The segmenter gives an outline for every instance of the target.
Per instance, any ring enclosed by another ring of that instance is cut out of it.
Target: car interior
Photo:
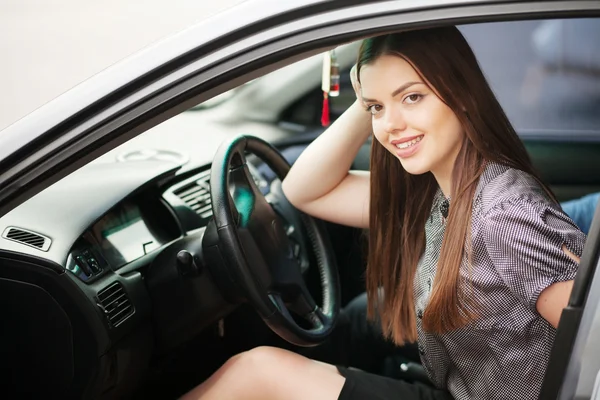
[[[52,394],[49,398],[176,398],[204,380],[230,357],[257,346],[270,345],[308,354],[306,349],[323,343],[335,325],[336,311],[364,292],[366,236],[361,230],[313,219],[295,210],[281,192],[281,179],[304,148],[322,133],[323,96],[320,70],[326,53],[301,60],[249,82],[194,107],[137,136],[61,180],[0,218],[0,302],[4,305],[1,347],[2,392],[18,393],[23,398]],[[459,27],[473,48],[489,82],[522,139],[537,170],[561,202],[600,191],[600,79],[599,40],[581,40],[581,32],[600,32],[599,19],[533,20],[472,24]],[[330,118],[332,122],[355,100],[349,77],[359,43],[348,43],[334,49],[340,69],[340,94],[330,98]],[[417,359],[389,357],[373,372],[413,381],[426,381]],[[367,141],[355,161],[353,169],[369,170],[370,145]],[[265,294],[259,282],[273,290]],[[553,44],[569,51],[552,49]]]

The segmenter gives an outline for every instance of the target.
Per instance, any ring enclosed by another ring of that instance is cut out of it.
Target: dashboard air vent
[[[174,193],[202,218],[207,219],[212,216],[212,212],[210,192],[210,171],[206,171],[198,179],[191,182],[176,190]]]
[[[97,297],[98,301],[98,304],[104,313],[108,321],[112,327],[116,327],[131,315],[133,314],[134,310],[132,305],[121,283],[115,281],[115,283],[104,289],[99,292]]]
[[[37,233],[33,232],[20,228],[13,227],[9,227],[4,231],[3,236],[5,239],[17,242],[39,249],[43,251],[47,251],[50,247],[51,242],[50,238],[44,236]]]

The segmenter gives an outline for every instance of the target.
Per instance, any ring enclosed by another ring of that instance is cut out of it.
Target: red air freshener
[[[328,95],[325,91],[323,94],[323,105],[322,110],[321,123],[323,127],[329,126],[330,122],[329,101],[329,97]]]
[[[329,98],[334,97],[339,95],[339,68],[334,51],[324,53],[322,76],[322,80],[323,102],[321,120],[322,126],[326,127],[330,125],[330,109]]]

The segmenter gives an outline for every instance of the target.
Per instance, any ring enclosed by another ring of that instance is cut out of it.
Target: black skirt
[[[410,400],[414,399],[439,400],[451,400],[452,396],[446,391],[434,388],[421,383],[410,383],[361,371],[338,366],[339,373],[347,379],[337,400]]]

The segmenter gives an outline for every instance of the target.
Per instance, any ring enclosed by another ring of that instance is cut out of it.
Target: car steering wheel
[[[333,252],[322,223],[296,210],[279,190],[279,194],[270,192],[268,201],[256,185],[247,164],[245,152],[255,154],[270,167],[282,181],[291,167],[280,153],[267,142],[252,136],[238,136],[223,143],[216,153],[212,166],[210,183],[214,226],[207,228],[203,248],[211,247],[214,261],[214,249],[218,247],[219,268],[225,270],[228,280],[230,299],[232,291],[251,303],[270,328],[288,342],[302,346],[316,345],[324,340],[333,330],[340,307],[340,294],[338,273]],[[296,217],[302,220],[317,260],[323,295],[323,306],[319,307],[308,290],[292,245],[286,233],[283,217],[274,210],[277,203],[288,204],[287,212],[297,213]],[[309,324],[300,324],[295,320],[290,311],[303,318]],[[207,234],[213,238],[206,240]]]

